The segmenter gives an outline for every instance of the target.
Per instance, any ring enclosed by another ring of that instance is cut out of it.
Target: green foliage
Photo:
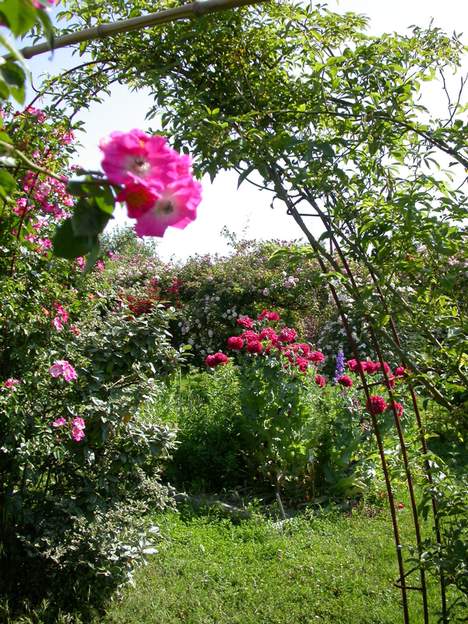
[[[151,34],[134,32],[107,42],[90,42],[85,49],[97,60],[120,58],[120,69],[108,68],[108,80],[120,79],[132,85],[151,89],[155,100],[149,116],[159,115],[175,146],[194,154],[197,171],[214,176],[223,169],[237,170],[240,183],[257,173],[263,187],[284,203],[302,229],[305,225],[297,210],[316,213],[328,230],[320,242],[309,236],[315,252],[323,258],[328,274],[334,273],[349,301],[344,310],[373,324],[386,351],[398,352],[417,375],[420,388],[443,406],[464,406],[466,379],[466,341],[461,312],[466,306],[456,276],[463,254],[463,221],[468,201],[457,179],[463,180],[468,163],[465,110],[462,100],[451,101],[445,118],[436,117],[424,105],[423,83],[458,68],[465,49],[458,37],[445,35],[439,28],[416,28],[408,35],[391,34],[373,38],[364,33],[366,18],[349,13],[340,16],[322,7],[267,3],[244,10],[233,11],[153,30]],[[82,21],[112,16],[129,17],[151,9],[151,3],[143,0],[129,7],[116,0],[103,8],[92,2],[70,2],[69,11],[79,8]],[[355,262],[364,271],[357,281],[350,278],[341,260],[328,253],[325,241],[338,242],[346,260]],[[401,334],[401,345],[390,330],[390,318],[397,319]]]
[[[346,498],[362,495],[374,476],[374,453],[369,429],[361,426],[362,410],[352,392],[348,393],[335,386],[319,389],[312,379],[285,371],[271,362],[267,364],[246,358],[239,366],[228,365],[202,373],[194,373],[179,377],[159,395],[145,417],[160,419],[178,428],[178,444],[167,470],[170,478],[181,487],[206,491],[219,491],[226,488],[245,488],[258,491],[267,496],[273,496],[277,488],[292,500],[300,501],[311,498]]]
[[[420,514],[426,519],[430,513],[431,501],[435,499],[438,509],[438,514],[442,535],[442,544],[435,543],[432,539],[427,539],[423,544],[423,550],[420,556],[420,564],[437,577],[442,574],[447,586],[454,585],[459,591],[458,598],[452,607],[467,608],[468,580],[467,562],[468,558],[468,485],[466,473],[456,476],[449,466],[443,464],[439,458],[429,458],[433,477],[433,484],[427,483],[419,508]]]

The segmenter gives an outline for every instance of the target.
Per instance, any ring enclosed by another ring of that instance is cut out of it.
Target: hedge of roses
[[[127,580],[146,552],[153,552],[147,521],[141,518],[147,509],[163,508],[169,501],[168,490],[160,483],[161,468],[174,446],[175,432],[162,424],[140,422],[137,416],[141,403],[151,401],[158,383],[177,367],[180,357],[170,343],[169,324],[172,316],[164,306],[156,305],[143,316],[135,315],[126,299],[117,297],[112,289],[95,290],[95,275],[102,275],[112,258],[104,254],[90,274],[84,272],[85,260],[79,257],[75,263],[51,256],[52,234],[58,223],[68,219],[76,201],[68,192],[63,182],[46,174],[30,171],[26,164],[17,168],[17,183],[2,200],[2,249],[0,292],[2,299],[0,345],[2,352],[0,367],[0,485],[1,595],[6,594],[12,609],[28,598],[33,601],[50,598],[51,620],[56,610],[84,609],[99,605],[117,585]],[[73,146],[73,132],[51,113],[30,107],[21,113],[5,112],[5,119],[26,156],[60,178],[66,175]]]
[[[182,263],[163,263],[157,259],[157,248],[152,252],[142,244],[136,244],[123,232],[104,242],[104,246],[112,251],[113,260],[107,273],[96,277],[96,288],[100,289],[99,280],[112,284],[129,303],[137,314],[143,314],[159,303],[176,311],[171,327],[176,347],[187,343],[191,348],[191,363],[202,365],[207,353],[223,347],[233,321],[242,314],[257,314],[264,308],[274,306],[288,322],[295,325],[309,340],[317,341],[323,325],[336,313],[330,302],[314,260],[292,270],[285,257],[271,258],[278,246],[287,248],[288,243],[274,242],[261,243],[247,241],[235,244],[230,256],[195,256]]]

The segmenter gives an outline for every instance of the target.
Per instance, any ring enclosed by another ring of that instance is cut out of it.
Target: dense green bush
[[[157,417],[177,424],[179,445],[174,455],[171,474],[179,485],[215,490],[232,487],[246,487],[268,493],[283,492],[291,498],[302,500],[320,495],[345,497],[354,496],[364,491],[366,482],[374,473],[374,460],[369,458],[373,448],[370,428],[357,392],[352,388],[328,381],[317,372],[324,359],[323,354],[313,350],[309,344],[294,342],[295,331],[280,324],[277,314],[267,313],[276,318],[269,321],[261,315],[258,321],[245,316],[239,320],[249,329],[228,340],[228,346],[237,354],[231,363],[224,353],[206,356],[206,364],[214,370],[180,376],[158,398],[154,411]]]

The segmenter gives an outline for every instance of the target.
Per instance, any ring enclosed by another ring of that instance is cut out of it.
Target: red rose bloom
[[[251,329],[253,327],[254,321],[249,316],[245,315],[242,315],[238,317],[237,321],[236,321],[238,325],[247,329]]]
[[[284,327],[281,331],[278,338],[281,342],[290,343],[290,342],[294,342],[297,336],[297,332],[292,328]]]
[[[263,351],[263,347],[260,341],[250,341],[248,342],[247,343],[247,351],[250,353],[255,353],[259,354]]]
[[[219,365],[223,365],[228,363],[229,359],[225,354],[221,352],[217,352],[217,353],[209,355],[206,356],[205,360],[205,364],[210,367],[215,367]]]
[[[377,415],[382,413],[387,409],[387,404],[382,396],[376,395],[371,395],[366,402],[366,408],[368,412],[372,415]]]
[[[299,356],[299,357],[296,358],[296,364],[301,372],[305,372],[307,370],[309,363],[307,359]]]
[[[280,317],[278,313],[273,311],[269,311],[265,309],[258,315],[258,320],[262,321],[262,320],[266,319],[269,321],[279,321]]]
[[[361,363],[363,370],[369,374],[373,375],[373,374],[377,373],[380,368],[380,364],[377,362],[367,361],[363,361],[365,362],[361,362]]]
[[[393,401],[393,402],[389,404],[387,408],[389,412],[394,410],[398,418],[401,418],[402,415],[404,410],[403,406],[400,402]]]
[[[360,371],[365,372],[366,368],[365,368],[364,364],[366,364],[365,362],[361,362],[355,359],[351,359],[346,362],[348,368],[351,372],[356,373]]]
[[[241,335],[242,338],[248,343],[252,341],[257,342],[260,340],[259,334],[252,330],[245,330]]]
[[[405,367],[401,366],[397,366],[395,370],[395,373],[394,373],[396,377],[403,377],[405,374]]]
[[[293,345],[290,346],[293,348],[297,351],[300,352],[307,358],[310,353],[310,345],[306,343],[297,343]],[[314,352],[317,353],[319,352]]]
[[[312,362],[318,364],[324,361],[325,357],[323,353],[319,351],[314,351],[310,353],[309,353],[307,357]]]
[[[387,362],[383,362],[383,369],[387,375],[390,373],[391,373],[391,369]],[[382,366],[380,362],[378,362],[376,363],[377,367],[377,370],[382,370]]]
[[[315,383],[320,387],[324,387],[326,384],[326,379],[323,375],[317,374],[315,377]]]
[[[240,350],[242,349],[244,345],[244,341],[241,336],[232,336],[227,339],[227,347],[232,350]]]
[[[353,383],[353,380],[347,375],[341,375],[337,380],[337,382],[345,387],[352,387]]]
[[[265,327],[267,328],[262,329],[259,335],[260,340],[268,339],[269,340],[274,341],[272,342],[277,341],[278,337],[278,336],[274,329],[270,327]]]

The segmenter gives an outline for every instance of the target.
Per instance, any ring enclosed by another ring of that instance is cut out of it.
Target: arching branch
[[[159,25],[187,18],[191,19],[216,12],[264,2],[269,0],[206,0],[197,1],[177,7],[168,9],[154,13],[111,23],[104,24],[65,35],[54,40],[53,46],[48,42],[24,48],[20,51],[24,58],[29,59],[33,57],[50,51],[84,42],[103,38]]]

